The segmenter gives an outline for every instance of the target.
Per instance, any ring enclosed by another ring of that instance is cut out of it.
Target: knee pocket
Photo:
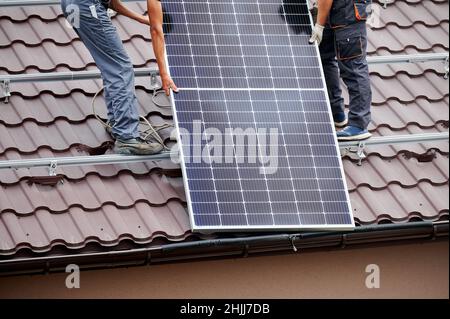
[[[345,39],[336,40],[336,51],[338,60],[343,61],[353,59],[362,56],[364,52],[363,47],[363,43],[361,35],[350,37]]]

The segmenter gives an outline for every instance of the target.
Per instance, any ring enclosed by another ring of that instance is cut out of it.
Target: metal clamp
[[[11,96],[10,85],[10,80],[9,80],[6,79],[1,82],[0,83],[0,98],[5,98],[4,103],[8,103],[9,101],[9,97]]]
[[[341,148],[341,155],[342,157],[347,156],[351,157],[350,158],[358,160],[358,166],[362,166],[362,160],[363,160],[367,157],[364,151],[365,150],[366,142],[364,141],[360,141],[357,146],[351,146],[343,148]]]
[[[157,89],[155,88],[159,88],[159,83],[158,85],[157,77],[155,73],[152,73],[151,75],[151,79],[150,81],[151,87]]]
[[[58,165],[57,161],[52,161],[50,164],[49,169],[48,167],[49,172],[49,176],[57,176],[56,171],[58,167]]]
[[[394,3],[393,2],[393,0],[380,0],[380,4],[381,3],[383,4],[383,8],[386,9],[388,4]]]

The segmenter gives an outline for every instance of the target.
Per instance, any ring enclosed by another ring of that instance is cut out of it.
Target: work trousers
[[[367,58],[367,32],[365,23],[356,23],[343,28],[333,29],[327,27],[324,31],[324,36],[321,45],[319,47],[330,101],[332,110],[334,116],[340,113],[344,112],[344,101],[340,84],[340,78],[341,76],[348,90],[350,99],[349,104],[348,124],[362,129],[367,128],[371,120],[371,107],[372,95]]]
[[[109,121],[114,124],[112,131],[113,135],[118,138],[124,140],[138,137],[139,114],[135,90],[134,74],[133,65],[125,49],[116,29],[107,13],[107,8],[102,4],[100,0],[62,0],[61,5],[64,15],[89,51],[102,75],[106,103]]]

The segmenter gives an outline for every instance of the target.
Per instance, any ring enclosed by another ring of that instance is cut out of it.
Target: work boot
[[[138,138],[123,140],[118,138],[115,143],[114,152],[118,154],[131,155],[153,155],[159,153],[163,150],[163,146],[158,143],[151,143],[146,141],[139,137]]]
[[[338,141],[359,141],[367,139],[371,137],[371,133],[369,133],[367,129],[363,129],[353,126],[347,126],[346,128],[342,130],[337,132],[337,135]]]

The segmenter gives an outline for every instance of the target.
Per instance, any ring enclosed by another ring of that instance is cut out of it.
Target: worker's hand
[[[174,93],[178,93],[179,91],[177,87],[171,77],[167,74],[161,76],[162,83],[162,87],[165,92],[167,96],[170,96],[170,90],[173,90]]]
[[[323,34],[325,27],[321,25],[316,23],[315,27],[314,27],[312,35],[309,41],[310,44],[314,44],[316,41],[319,46],[321,43],[323,38]]]

